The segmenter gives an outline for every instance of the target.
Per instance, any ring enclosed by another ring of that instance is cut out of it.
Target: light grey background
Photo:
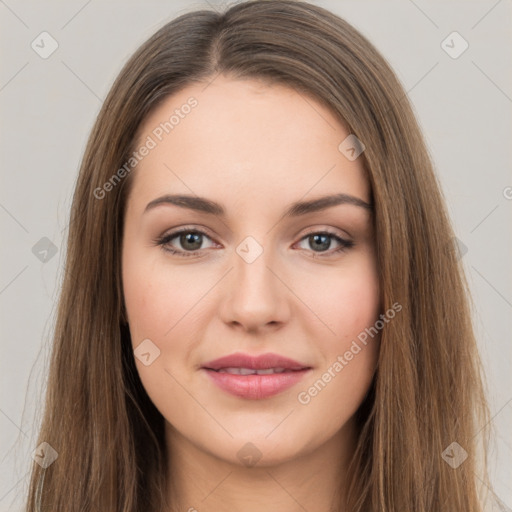
[[[72,191],[87,138],[102,101],[126,58],[161,25],[184,12],[209,5],[205,2],[71,0],[66,3],[0,0],[1,68],[0,72],[1,152],[0,220],[2,233],[0,285],[0,306],[2,338],[0,364],[0,511],[20,511],[37,434],[34,423],[41,411],[50,341],[63,264],[65,235]],[[512,63],[511,0],[473,1],[338,1],[318,0],[314,2],[342,16],[368,37],[391,63],[405,87],[420,122],[439,175],[457,236],[468,251],[462,256],[475,301],[475,323],[486,370],[496,439],[491,466],[496,495],[508,508],[512,507],[512,440],[512,365],[511,332],[512,304],[511,231],[512,192],[511,157]],[[455,60],[447,54],[440,43],[455,30],[470,44],[467,50]],[[58,42],[58,48],[47,60],[40,57],[30,45],[45,30]],[[49,238],[59,251],[44,264],[31,251],[42,237]],[[210,5],[220,9],[221,3],[211,1]]]

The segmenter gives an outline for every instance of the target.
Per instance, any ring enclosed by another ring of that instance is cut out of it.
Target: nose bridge
[[[265,247],[253,237],[249,236],[244,239],[236,248],[233,258],[234,269],[231,275],[229,290],[225,298],[227,306],[224,310],[225,320],[229,322],[235,321],[248,327],[254,328],[272,322],[281,322],[285,319],[286,311],[286,297],[287,289],[274,274],[275,259],[270,247]]]
[[[270,272],[269,267],[271,268],[273,259],[272,250],[268,245],[264,249],[263,245],[252,236],[247,236],[236,248],[236,255],[234,259],[235,271],[234,276],[236,281],[235,285],[241,292],[242,297],[249,299],[252,297],[267,300],[275,291],[274,275]]]

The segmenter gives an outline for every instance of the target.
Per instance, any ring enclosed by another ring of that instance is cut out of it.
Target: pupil
[[[184,235],[181,235],[181,239],[180,241],[183,247],[186,248],[193,250],[199,249],[201,245],[201,237],[202,235],[198,233],[188,233]],[[187,246],[188,243],[191,243],[192,245],[196,244],[196,246]]]
[[[317,241],[318,243],[319,239],[324,239],[323,244],[321,241],[320,244],[320,249],[328,249],[330,245],[330,240],[328,236],[321,234],[317,234],[309,237],[311,243],[313,240],[315,244]],[[314,246],[314,244],[311,245]]]

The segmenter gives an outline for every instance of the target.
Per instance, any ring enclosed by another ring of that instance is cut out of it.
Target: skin
[[[122,253],[123,288],[133,348],[148,338],[161,352],[147,367],[136,357],[138,373],[149,396],[166,420],[166,439],[172,475],[168,486],[177,510],[224,511],[260,511],[264,505],[283,512],[303,510],[329,511],[347,477],[346,466],[355,446],[356,432],[353,416],[371,385],[378,354],[378,336],[368,343],[307,405],[299,402],[297,396],[318,381],[364,329],[374,324],[380,314],[378,282],[370,211],[347,203],[295,218],[281,218],[290,203],[344,192],[370,203],[371,192],[360,157],[350,162],[337,147],[350,134],[330,111],[313,99],[284,86],[219,76],[209,85],[195,84],[166,99],[141,125],[138,140],[142,141],[192,95],[199,104],[137,165],[126,211]],[[219,389],[200,368],[203,363],[234,352],[283,354],[313,368],[296,386],[268,399],[250,400],[233,396]],[[165,194],[185,194],[205,197],[224,205],[226,218],[166,204],[144,211],[148,203]],[[195,245],[177,236],[166,246],[190,253],[199,245],[199,255],[184,257],[167,252],[154,240],[183,226],[208,233]],[[333,252],[341,245],[332,237],[320,248],[306,236],[327,229],[355,245],[337,254]],[[247,236],[253,236],[264,252],[249,264],[235,250]],[[245,449],[262,458],[251,468],[236,454],[249,442],[253,445]]]

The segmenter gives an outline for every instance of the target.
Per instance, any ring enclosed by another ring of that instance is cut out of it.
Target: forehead
[[[226,199],[236,203],[245,202],[247,207],[262,201],[286,204],[309,194],[315,195],[337,192],[351,193],[368,201],[369,191],[361,157],[351,162],[337,147],[350,134],[331,111],[312,98],[283,85],[269,85],[256,79],[235,80],[220,75],[210,83],[195,83],[166,98],[140,126],[137,148],[145,144],[152,147],[136,166],[132,191],[135,200],[152,200],[156,194],[178,192]]]

